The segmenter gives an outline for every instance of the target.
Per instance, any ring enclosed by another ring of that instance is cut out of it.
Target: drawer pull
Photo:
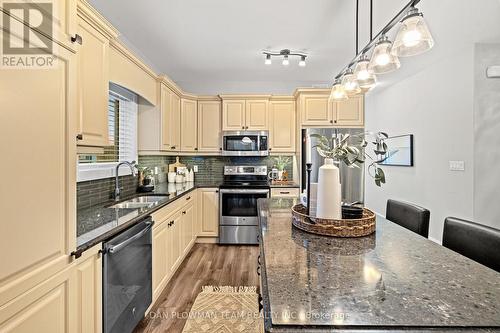
[[[290,191],[280,191],[280,194],[290,194]]]
[[[73,43],[77,43],[81,45],[83,40],[81,36],[77,34],[73,35],[75,36],[71,36],[71,42]]]
[[[186,213],[186,211],[183,211],[182,214],[185,215]]]
[[[186,200],[190,200],[192,198],[190,196],[186,198]]]

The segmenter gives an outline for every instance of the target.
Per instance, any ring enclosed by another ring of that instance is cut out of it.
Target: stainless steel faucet
[[[136,174],[135,161],[129,162],[125,161],[118,164],[117,165],[115,171],[115,201],[119,201],[120,200],[120,196],[119,177],[119,170],[120,166],[124,165],[128,165],[132,172],[132,174],[135,178]]]

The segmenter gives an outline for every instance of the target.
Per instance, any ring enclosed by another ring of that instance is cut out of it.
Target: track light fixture
[[[434,44],[433,38],[423,18],[423,14],[415,7],[421,0],[411,0],[374,38],[372,34],[373,12],[373,0],[370,0],[370,42],[360,51],[358,51],[358,36],[359,0],[356,0],[356,55],[349,64],[342,69],[336,77],[332,88],[331,99],[340,100],[344,99],[342,92],[348,96],[373,88],[376,84],[376,74],[388,73],[398,69],[401,65],[398,57],[406,57],[420,54],[432,48]],[[400,24],[394,43],[388,39],[387,34],[390,30],[398,24]],[[371,60],[366,56],[373,47],[374,48]],[[352,69],[354,65],[355,70]]]
[[[282,57],[282,65],[287,66],[290,64],[290,56],[295,56],[300,57],[299,66],[301,67],[305,67],[306,65],[306,58],[308,55],[302,52],[296,51],[291,51],[288,49],[284,49],[280,51],[274,51],[264,50],[263,53],[265,56],[265,64],[270,66],[271,62],[272,64],[271,59],[273,56],[278,57]]]

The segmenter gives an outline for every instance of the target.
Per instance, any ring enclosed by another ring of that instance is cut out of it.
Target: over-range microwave
[[[267,131],[224,131],[222,134],[222,154],[226,156],[265,156],[269,155],[268,140],[269,136]]]

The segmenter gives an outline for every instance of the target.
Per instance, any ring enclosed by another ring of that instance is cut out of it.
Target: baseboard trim
[[[196,240],[196,243],[207,244],[214,244],[218,242],[218,238],[216,237],[204,237],[198,236]]]

